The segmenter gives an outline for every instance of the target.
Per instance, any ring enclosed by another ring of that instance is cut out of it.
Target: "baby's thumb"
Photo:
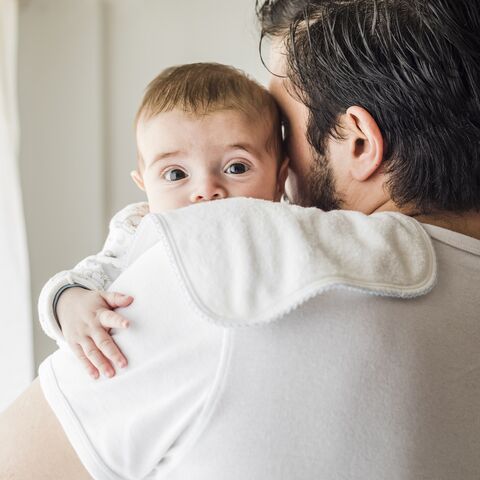
[[[102,292],[101,294],[103,298],[109,306],[109,307],[113,309],[121,307],[125,307],[129,305],[133,302],[133,297],[128,295],[123,294],[118,292]]]

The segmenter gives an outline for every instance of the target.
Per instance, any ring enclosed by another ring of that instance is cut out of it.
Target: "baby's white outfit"
[[[108,289],[133,294],[135,301],[120,312],[132,321],[129,329],[114,332],[115,340],[129,360],[129,366],[111,379],[90,380],[69,348],[61,348],[42,363],[39,373],[43,392],[77,454],[93,478],[100,480],[310,480],[314,479],[343,480],[478,480],[480,476],[480,303],[480,241],[439,228],[419,225],[414,219],[395,213],[324,212],[282,204],[238,198],[189,207],[160,215],[148,214],[140,222],[123,271]]]
[[[56,320],[55,312],[53,310],[55,296],[62,287],[72,284],[80,284],[92,290],[106,291],[111,284],[125,268],[125,262],[138,226],[145,215],[149,213],[148,203],[140,202],[129,205],[114,215],[109,224],[109,234],[102,249],[98,254],[87,257],[76,265],[72,270],[62,271],[53,276],[43,287],[39,296],[38,307],[40,323],[45,333],[60,345],[63,341],[63,336]]]

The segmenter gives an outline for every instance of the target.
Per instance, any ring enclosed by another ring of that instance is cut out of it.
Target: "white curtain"
[[[33,351],[30,288],[28,258],[18,164],[18,142],[19,138],[17,96],[17,80],[16,75],[17,59],[18,6],[16,0],[0,0],[0,412],[31,382],[33,375]]]

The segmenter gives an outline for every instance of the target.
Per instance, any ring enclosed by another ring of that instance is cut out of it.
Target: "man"
[[[260,11],[264,32],[275,36],[270,71],[288,78],[273,77],[271,88],[283,110],[290,163],[288,193],[291,200],[301,205],[354,210],[371,215],[313,210],[242,200],[224,201],[149,220],[133,254],[132,275],[152,268],[177,282],[138,286],[159,294],[162,314],[172,321],[146,323],[154,343],[132,330],[117,339],[164,355],[159,364],[169,368],[148,370],[149,362],[136,350],[128,374],[117,378],[126,385],[139,385],[138,376],[146,376],[140,395],[156,398],[153,417],[132,390],[121,409],[116,406],[112,381],[96,389],[68,380],[73,371],[62,351],[51,359],[42,380],[49,405],[36,382],[0,421],[0,478],[90,478],[76,455],[96,478],[363,479],[477,479],[480,472],[480,384],[479,325],[480,231],[480,155],[479,46],[480,5],[465,0],[379,1],[365,0],[313,2],[298,14],[299,2],[268,2]],[[199,242],[212,255],[191,268],[185,261],[195,257],[196,247],[185,238],[195,234],[196,217],[209,221],[224,212],[223,224],[212,222],[212,236]],[[97,411],[87,412],[86,394],[98,398]],[[150,248],[155,227],[163,249]],[[167,357],[169,343],[176,346],[177,358]],[[136,322],[142,321],[137,311],[129,312]],[[412,215],[425,226],[419,231]],[[112,439],[102,421],[116,434]],[[59,381],[58,392],[48,386]],[[5,449],[10,439],[16,447]]]

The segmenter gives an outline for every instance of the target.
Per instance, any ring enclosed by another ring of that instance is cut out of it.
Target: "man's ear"
[[[377,171],[381,164],[383,159],[383,138],[380,130],[375,120],[366,109],[358,106],[353,106],[347,109],[344,118],[344,125],[349,131],[348,136],[350,144],[349,149],[350,156],[349,167],[351,176],[356,180],[361,182],[369,179]]]
[[[145,191],[145,189],[143,179],[140,173],[136,170],[130,172],[130,175],[135,184],[143,191]]]
[[[277,177],[277,190],[275,198],[275,201],[280,201],[281,197],[285,192],[285,185],[288,174],[289,158],[285,156],[279,169]]]

